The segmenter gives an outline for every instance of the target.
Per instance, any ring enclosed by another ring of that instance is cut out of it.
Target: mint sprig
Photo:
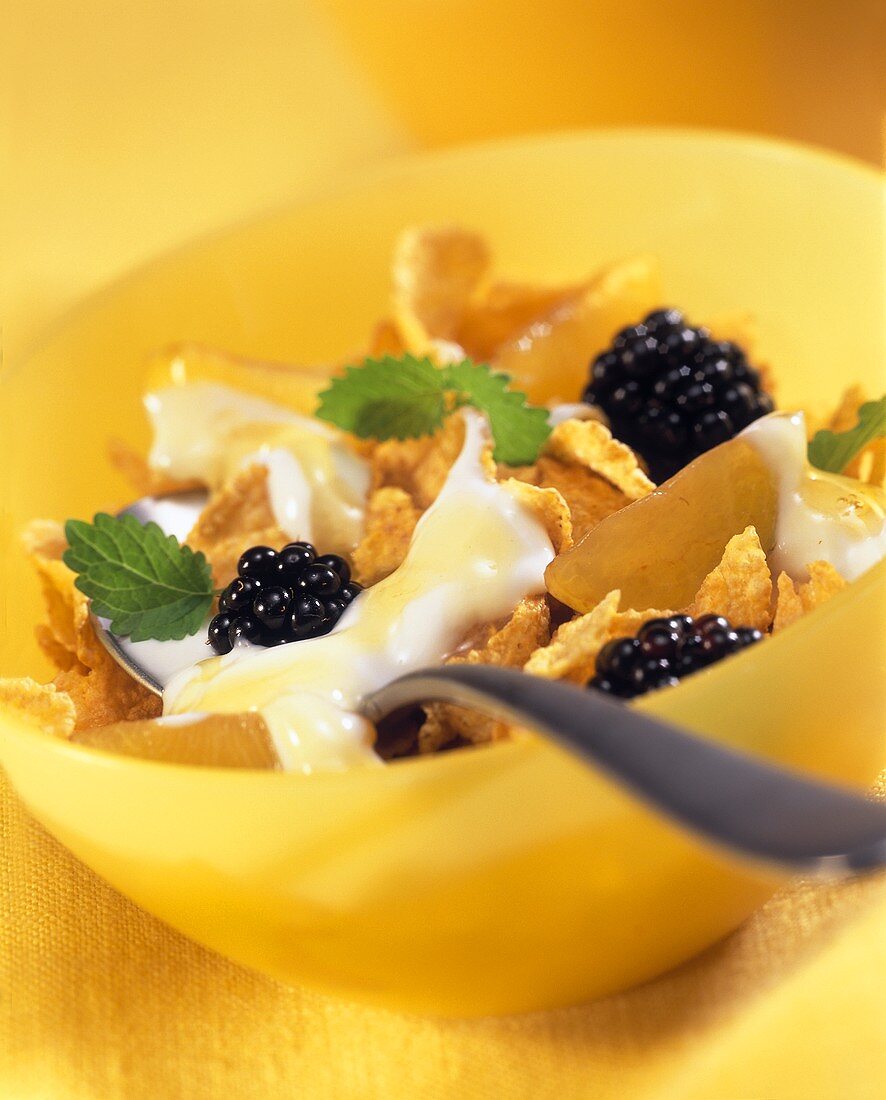
[[[886,394],[877,401],[867,402],[859,407],[857,426],[842,432],[835,432],[825,429],[818,431],[808,445],[808,457],[811,464],[824,471],[842,473],[859,452],[877,439],[886,436]]]
[[[526,395],[509,387],[510,378],[506,374],[494,372],[487,366],[467,359],[444,368],[444,374],[451,389],[457,393],[457,404],[468,404],[482,411],[488,418],[495,445],[494,456],[496,460],[509,465],[533,464],[551,431],[548,410],[528,405]]]
[[[432,433],[441,425],[447,408],[445,398],[446,388],[442,383],[441,373],[430,360],[406,355],[400,358],[365,359],[362,364],[347,366],[343,377],[335,379],[327,390],[320,393],[320,403],[316,415],[361,438],[373,438],[378,440],[415,438]]]
[[[133,515],[113,516],[99,512],[92,523],[76,520],[67,520],[65,531],[69,546],[63,557],[65,564],[77,574],[76,587],[91,599],[94,613],[110,620],[112,633],[134,640],[178,640],[195,633],[201,628],[214,596],[210,567],[203,554],[183,545],[153,522],[142,524]]]
[[[442,367],[436,367],[430,359],[405,354],[398,358],[367,359],[358,365],[352,365],[321,394],[317,416],[360,437],[379,440],[415,438],[431,434],[441,426],[447,413],[456,407],[469,405],[484,413],[489,420],[495,444],[495,460],[511,465],[529,464],[535,460],[550,431],[547,410],[529,406],[525,394],[509,388],[510,376],[492,371],[488,365],[475,363],[468,359]]]

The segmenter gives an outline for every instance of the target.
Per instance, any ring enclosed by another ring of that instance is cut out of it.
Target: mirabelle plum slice
[[[638,609],[653,608],[679,609],[690,604],[705,576],[716,566],[729,539],[749,525],[755,526],[765,550],[773,545],[778,500],[777,485],[760,451],[741,438],[733,439],[700,456],[653,492],[601,521],[572,549],[556,558],[545,573],[549,591],[567,606],[582,612],[592,609],[611,589],[622,590],[622,607]]]
[[[312,414],[316,406],[318,393],[327,387],[331,378],[337,372],[335,367],[301,366],[247,359],[193,343],[182,343],[157,353],[148,367],[147,389],[155,392],[166,387],[197,382],[213,382],[232,387],[304,414]]]
[[[227,714],[138,721],[116,723],[103,727],[75,732],[70,739],[75,743],[123,755],[163,762],[231,768],[277,769],[280,765],[264,720],[257,713],[247,712],[242,714]]]
[[[641,319],[646,313],[661,306],[662,294],[659,268],[655,257],[642,255],[616,264],[603,270],[595,278],[533,322],[499,348],[494,360],[495,368],[510,375],[516,388],[526,392],[533,402],[578,401],[588,378],[590,361],[608,345],[618,330]]]

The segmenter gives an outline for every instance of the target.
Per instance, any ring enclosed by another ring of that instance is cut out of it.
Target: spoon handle
[[[375,720],[401,707],[434,700],[476,709],[503,720],[533,728],[608,774],[656,809],[694,833],[737,854],[795,870],[834,875],[870,870],[886,865],[886,806],[844,789],[815,780],[684,731],[597,692],[493,666],[452,666],[405,675],[364,700],[363,712]]]

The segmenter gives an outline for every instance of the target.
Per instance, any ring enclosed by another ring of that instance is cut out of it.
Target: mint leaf
[[[407,354],[399,358],[366,359],[360,366],[348,366],[343,377],[335,379],[320,396],[320,402],[316,415],[362,438],[373,438],[378,440],[415,438],[433,433],[441,425],[446,411],[445,382],[440,370],[427,358],[420,359]]]
[[[506,374],[492,372],[489,367],[466,359],[443,369],[450,388],[457,392],[459,404],[469,404],[485,413],[489,421],[495,445],[494,458],[498,461],[510,465],[532,464],[551,431],[546,409],[528,406],[525,394],[508,388],[510,379]]]
[[[867,402],[859,408],[857,426],[839,434],[829,430],[819,430],[808,445],[808,457],[811,464],[822,470],[841,474],[855,456],[870,443],[886,435],[886,394],[879,401]]]
[[[381,440],[414,438],[430,434],[440,427],[447,412],[454,405],[471,405],[485,414],[489,420],[495,444],[495,459],[511,465],[532,463],[550,432],[547,410],[528,406],[526,396],[509,388],[509,377],[466,359],[459,363],[439,368],[429,359],[406,354],[399,358],[367,359],[360,365],[352,365],[321,394],[317,416],[361,437]]]
[[[165,534],[156,523],[142,524],[132,515],[115,516],[99,513],[92,524],[76,520],[67,521],[65,531],[69,546],[62,559],[68,567],[78,574],[75,584],[92,602],[94,613],[111,620],[112,633],[131,637],[132,641],[181,639],[198,631],[203,623],[214,596],[210,568],[204,555],[180,544],[174,536]]]

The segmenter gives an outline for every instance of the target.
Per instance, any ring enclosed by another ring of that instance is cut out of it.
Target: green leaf
[[[470,404],[485,413],[489,421],[495,444],[494,458],[498,461],[510,465],[532,464],[551,431],[546,409],[529,406],[525,394],[508,388],[510,379],[506,374],[492,372],[488,366],[465,360],[443,369],[452,389],[458,392],[458,402]]]
[[[525,394],[509,389],[508,375],[493,372],[487,365],[473,363],[470,359],[438,369],[428,358],[420,359],[407,354],[399,358],[366,359],[363,364],[347,367],[344,377],[335,380],[320,396],[318,416],[362,438],[389,439],[413,438],[430,434],[439,428],[450,405],[470,405],[487,414],[495,443],[495,459],[511,465],[533,463],[550,432],[547,410],[528,406]]]
[[[91,599],[95,614],[111,620],[112,633],[131,637],[132,641],[181,639],[200,630],[214,596],[210,568],[203,554],[180,544],[174,536],[165,534],[156,523],[142,524],[132,515],[116,517],[100,512],[91,523],[70,519],[64,527],[70,548],[64,554],[65,564],[78,574],[75,586]]]
[[[881,399],[863,404],[859,409],[857,426],[844,432],[835,433],[829,430],[819,430],[808,445],[808,457],[811,464],[822,470],[838,473],[842,473],[855,456],[869,444],[879,438],[886,436],[886,394]]]
[[[427,358],[420,359],[407,354],[399,358],[366,359],[361,365],[347,367],[343,377],[335,379],[321,395],[317,416],[362,438],[373,438],[378,440],[415,438],[433,433],[442,423],[446,410],[445,381],[440,370]]]

